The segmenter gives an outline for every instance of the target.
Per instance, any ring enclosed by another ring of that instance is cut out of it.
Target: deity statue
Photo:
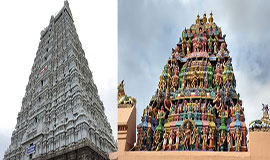
[[[241,148],[242,136],[239,126],[238,128],[237,126],[236,131],[236,132],[234,136],[235,142],[236,151],[240,151]]]
[[[219,53],[220,51],[220,56],[223,57],[224,57],[225,52],[226,50],[225,51],[226,47],[226,43],[224,42],[222,43],[221,44],[220,49]]]
[[[174,138],[174,134],[173,129],[171,129],[169,137],[169,148],[168,146],[169,150],[173,150],[172,149]]]
[[[225,132],[223,129],[220,134],[219,132],[219,147],[222,152],[224,149],[224,145],[226,138]]]
[[[174,149],[178,150],[179,148],[179,143],[183,137],[183,132],[180,127],[177,129],[176,138],[176,148]]]
[[[156,147],[157,149],[160,141],[160,134],[159,130],[156,130],[155,134],[154,135],[154,142],[152,146],[152,150],[156,149]]]
[[[230,109],[231,106],[234,106],[233,100],[232,99],[229,95],[229,91],[227,88],[226,90],[224,99],[225,109]]]
[[[217,54],[218,52],[218,41],[215,37],[214,42],[214,54]]]
[[[187,55],[190,55],[191,51],[191,43],[188,39],[187,46],[186,50],[187,48]]]
[[[269,114],[268,113],[269,111],[268,104],[264,105],[266,104],[262,104],[263,106],[262,110],[263,112],[263,119],[269,119]]]
[[[160,76],[160,80],[159,87],[161,90],[164,90],[166,86],[166,82],[163,76]]]
[[[187,47],[187,43],[186,39],[183,39],[182,44],[182,51],[184,55],[185,55]]]
[[[206,112],[207,104],[207,99],[205,99],[204,102],[203,106],[202,104],[201,112],[204,113]]]
[[[187,32],[188,38],[194,37],[193,36],[194,34],[193,33],[190,28],[189,30],[188,28]]]
[[[182,113],[182,104],[180,104],[180,100],[178,100],[176,104],[177,108],[177,114]]]
[[[193,108],[194,112],[200,112],[200,105],[198,100],[195,100],[195,103],[193,107],[194,109]]]
[[[134,97],[128,96],[125,94],[124,87],[124,80],[122,80],[120,84],[118,86],[118,104],[131,104],[132,106],[136,106],[136,99]]]
[[[163,130],[163,120],[165,119],[165,115],[164,108],[165,107],[161,106],[161,110],[158,111],[158,113],[157,117],[159,121],[159,123],[156,130],[164,131]]]
[[[214,137],[214,133],[212,129],[210,129],[208,137],[209,141],[209,150],[213,150],[213,143]]]
[[[208,87],[208,81],[207,72],[206,75],[204,79],[204,88],[207,89]]]
[[[202,150],[206,150],[207,148],[207,142],[208,138],[206,128],[203,128],[201,137],[202,141]]]
[[[183,90],[185,88],[186,80],[186,76],[184,74],[181,84],[182,82],[181,87]]]
[[[203,51],[206,52],[207,50],[207,39],[206,34],[203,34],[203,41],[202,45],[203,47]]]
[[[188,110],[187,100],[184,100],[182,106],[184,112],[186,113]]]
[[[184,144],[185,150],[189,150],[189,147],[192,143],[192,134],[193,136],[192,130],[190,124],[190,122],[187,122],[187,124],[184,134]]]
[[[147,138],[146,136],[147,140],[146,141],[147,145],[146,143],[147,149],[146,147],[147,150],[151,149],[151,144],[152,146],[151,142],[152,144],[151,140],[152,141],[151,137],[152,135],[152,129],[150,126],[147,130],[147,136],[146,134]]]
[[[141,130],[139,141],[139,150],[142,150],[144,148],[142,147],[145,137],[144,131],[141,129],[140,132]]]
[[[192,88],[196,88],[197,83],[198,79],[197,77],[197,73],[195,70],[194,73],[191,78],[191,86]]]
[[[172,106],[172,102],[170,98],[170,94],[168,90],[166,92],[166,96],[164,102],[164,106],[167,113],[168,110],[169,112]]]
[[[208,52],[212,53],[213,51],[213,40],[211,36],[210,36],[208,40]],[[209,32],[211,32],[210,30]],[[209,35],[210,35],[210,34],[209,33]]]
[[[228,147],[228,153],[230,151],[231,145],[231,136],[229,131],[227,134],[227,147],[228,145],[227,149]]]
[[[195,150],[199,150],[200,140],[200,135],[198,127],[196,130],[195,141]]]
[[[163,149],[165,152],[166,148],[166,147],[168,139],[168,134],[166,130],[165,131],[163,137]]]
[[[213,104],[215,104],[216,111],[217,110],[221,109],[220,108],[220,104],[221,100],[220,91],[218,87],[217,92],[217,94],[214,100],[213,99]]]
[[[209,114],[213,114],[214,113],[214,109],[211,104],[212,103],[208,103],[207,108],[207,113]]]
[[[196,50],[197,44],[198,36],[194,36],[192,40],[193,52],[197,51]]]
[[[176,88],[177,90],[179,77],[176,70],[175,73],[172,77],[171,80],[172,84],[171,84],[173,91],[174,92],[175,92]]]
[[[198,38],[198,40],[196,44],[196,46],[197,52],[201,52],[202,48],[202,43],[200,38]]]

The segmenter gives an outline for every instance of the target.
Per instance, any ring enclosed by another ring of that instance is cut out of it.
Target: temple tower
[[[137,143],[134,149],[138,151],[145,150],[151,151],[168,150],[173,150],[182,151],[186,150],[207,151],[224,151],[228,152],[233,151],[237,152],[242,151],[247,151],[247,129],[245,123],[244,108],[240,99],[240,95],[236,91],[236,81],[233,70],[232,62],[225,38],[220,27],[214,21],[212,12],[207,20],[206,13],[201,19],[198,14],[194,24],[182,31],[179,41],[173,49],[170,56],[161,73],[157,91],[150,101],[149,105],[145,108],[142,117],[142,122],[137,126],[138,138]]]
[[[98,90],[92,79],[92,74],[88,66],[84,51],[80,42],[73,22],[73,18],[67,1],[65,1],[64,6],[56,16],[52,16],[48,26],[41,33],[39,45],[26,89],[25,95],[22,101],[22,106],[17,118],[17,123],[15,129],[12,134],[10,146],[5,153],[4,160],[53,159],[108,159],[108,154],[117,150],[116,144],[113,138],[111,127],[104,112],[104,106],[98,95]]]

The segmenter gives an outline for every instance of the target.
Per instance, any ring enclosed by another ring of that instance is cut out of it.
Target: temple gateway
[[[112,135],[112,130],[110,125],[104,112],[104,106],[98,95],[98,91],[93,79],[85,54],[75,28],[72,15],[67,1],[65,1],[64,6],[56,16],[52,16],[49,24],[41,33],[40,41],[39,45],[26,89],[25,95],[22,101],[22,105],[21,110],[18,114],[16,127],[12,134],[11,143],[4,156],[4,160],[27,160],[31,159],[40,160],[75,160],[79,159],[84,160],[97,159],[102,160],[109,159],[109,153],[116,151],[117,149],[115,141]]]
[[[204,13],[203,17],[197,16],[195,23],[182,31],[178,42],[172,51],[170,56],[162,71],[156,92],[152,97],[149,103],[145,108],[141,117],[141,123],[136,125],[136,104],[133,97],[130,97],[124,94],[123,81],[119,84],[118,89],[118,155],[113,158],[136,160],[137,159],[183,159],[196,160],[209,159],[218,160],[222,159],[239,160],[266,160],[270,159],[269,145],[270,141],[270,121],[268,111],[268,105],[263,104],[263,119],[251,122],[249,130],[249,141],[247,140],[248,128],[245,123],[244,107],[240,98],[240,94],[236,92],[236,80],[234,74],[232,63],[232,58],[227,47],[226,36],[222,32],[221,28],[214,22],[212,12],[208,19]]]

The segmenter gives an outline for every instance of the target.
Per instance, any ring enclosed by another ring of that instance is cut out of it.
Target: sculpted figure
[[[262,104],[263,106],[263,110],[262,108],[263,114],[263,119],[269,119],[269,114],[268,113],[269,111],[268,104],[264,105],[266,104]]]
[[[196,88],[197,83],[198,79],[197,77],[197,73],[195,70],[193,76],[192,74],[191,82],[191,86],[192,88]]]
[[[213,40],[211,36],[210,36],[208,40],[208,52],[212,53],[213,51]]]
[[[195,36],[192,40],[192,42],[193,50],[191,51],[195,52],[196,50],[197,44],[198,36]]]
[[[232,99],[229,95],[229,91],[227,88],[226,90],[224,99],[225,109],[230,109],[231,106],[234,106],[233,100]]]
[[[214,134],[212,129],[210,129],[208,137],[209,141],[209,150],[213,150],[213,144]]]
[[[207,50],[207,39],[206,34],[203,34],[203,41],[202,45],[203,47],[203,51],[206,52]]]
[[[198,51],[199,53],[202,49],[202,43],[200,38],[198,38],[198,40],[196,44],[197,53]]]
[[[221,150],[222,152],[224,148],[225,139],[226,141],[226,136],[224,131],[220,131],[222,132],[219,134],[219,146]]]
[[[186,113],[188,110],[187,100],[184,100],[183,103],[182,107],[184,112]]]
[[[157,130],[162,130],[163,128],[163,120],[165,119],[165,115],[164,108],[165,107],[161,106],[161,110],[158,111],[158,113],[157,117],[159,121],[159,125],[157,126]]]
[[[184,138],[185,136],[184,140],[184,144],[185,150],[189,150],[189,145],[191,145],[192,131],[190,126],[190,122],[188,122],[184,133]]]
[[[152,150],[155,150],[153,149],[158,148],[159,143],[160,139],[160,134],[159,130],[156,130],[154,137],[154,142],[152,146]]]
[[[163,149],[165,152],[166,148],[166,147],[168,139],[168,134],[166,130],[165,131],[163,137]]]
[[[173,77],[172,75],[172,81],[171,79],[172,85],[171,84],[173,91],[174,92],[175,92],[176,88],[177,90],[179,77],[176,71]]]
[[[187,43],[186,39],[183,39],[182,44],[182,51],[184,55],[186,54],[187,44]]]
[[[194,109],[193,108],[194,112],[200,112],[200,105],[198,100],[195,100],[195,103],[193,107]]]
[[[237,127],[236,132],[234,136],[235,141],[236,143],[235,142],[236,147],[236,151],[240,151],[241,147],[242,137],[240,130],[240,128],[238,128]]]
[[[231,136],[229,131],[227,134],[227,140],[228,152],[230,151],[231,145]]]
[[[141,131],[140,135],[139,144],[139,150],[140,150],[144,149],[142,148],[143,142],[145,138],[144,133],[144,132],[141,128],[140,132]]]
[[[180,127],[179,127],[176,134],[176,148],[174,149],[179,150],[179,143],[183,136],[183,133]]]
[[[196,130],[195,143],[195,150],[199,150],[200,140],[200,135],[198,127]]]
[[[166,92],[166,96],[164,101],[164,105],[167,113],[168,110],[169,112],[172,106],[172,102],[170,98],[170,95],[168,94],[170,94],[168,90]]]
[[[173,129],[171,129],[169,137],[169,150],[173,150],[172,149],[174,138],[174,134]]]
[[[182,81],[181,88],[184,89],[185,88],[186,80],[186,76],[184,74]]]
[[[216,111],[217,110],[221,109],[220,108],[221,97],[220,96],[220,91],[218,87],[216,98],[215,96],[215,99],[213,100],[213,104],[215,104]]]
[[[202,150],[206,150],[207,148],[207,142],[208,136],[207,135],[206,128],[203,128],[202,135],[201,134],[202,142]]]
[[[215,37],[214,44],[214,52],[215,54],[218,53],[218,42],[216,38]]]
[[[202,113],[206,113],[207,103],[207,98],[206,100],[205,98],[204,103],[202,107]]]

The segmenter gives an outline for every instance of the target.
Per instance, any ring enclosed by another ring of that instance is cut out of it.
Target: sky
[[[203,15],[205,12],[208,18],[211,10],[213,13],[214,22],[221,27],[223,34],[226,34],[226,40],[232,61],[237,84],[236,90],[240,95],[240,100],[242,98],[247,127],[250,121],[262,118],[262,103],[270,104],[270,44],[270,23],[269,19],[270,11],[270,1],[251,1],[229,0],[212,1],[208,0],[203,1],[197,0],[187,1],[189,0],[138,0],[134,1],[130,0],[118,0],[118,83],[125,80],[125,91],[128,96],[136,97],[137,103],[137,124],[140,123],[144,108],[148,105],[158,86],[159,77],[162,72],[163,68],[171,54],[171,48],[174,48],[178,42],[182,32],[186,26],[188,28],[195,23],[197,14]]]
[[[0,17],[1,21],[0,30],[0,46],[1,50],[0,55],[0,106],[1,110],[0,115],[0,159],[2,159],[5,151],[9,145],[12,132],[15,128],[17,119],[17,115],[21,108],[21,103],[24,96],[26,87],[34,60],[40,39],[40,32],[49,25],[51,15],[56,15],[64,5],[64,0],[48,0],[44,1],[30,0],[27,1],[13,0],[7,1],[0,1]],[[73,0],[69,0],[69,4],[73,17],[76,29],[87,59],[89,67],[93,74],[94,82],[97,86],[100,97],[103,102],[105,109],[105,113],[112,127],[114,137],[116,140],[117,104],[116,98],[117,78],[117,1],[105,0],[93,1],[83,0],[77,1]]]

